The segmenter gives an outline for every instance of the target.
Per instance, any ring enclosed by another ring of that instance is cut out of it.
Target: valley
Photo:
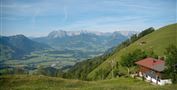
[[[95,57],[97,55],[101,54],[101,52],[96,52],[90,51],[84,52],[77,50],[78,51],[74,50],[60,50],[62,51],[56,50],[51,50],[53,49],[49,50],[45,50],[39,51],[35,51],[28,55],[27,55],[21,59],[12,59],[3,61],[3,64],[7,65],[11,67],[13,66],[13,67],[21,65],[19,66],[35,66],[36,69],[39,66],[54,67],[58,69],[60,69],[64,67],[71,66],[73,66],[75,63],[80,62],[89,58]],[[87,54],[85,55],[83,57],[83,54]]]
[[[108,33],[80,31],[76,32],[70,32],[59,30],[60,31],[55,31],[51,32],[48,36],[44,37],[34,38],[29,39],[29,38],[23,35],[18,35],[6,37],[7,36],[1,36],[1,42],[0,44],[2,48],[1,49],[2,53],[1,51],[0,74],[4,74],[8,72],[13,73],[14,69],[18,68],[22,69],[22,71],[31,73],[32,74],[36,73],[40,66],[41,67],[51,67],[57,69],[59,69],[65,72],[74,65],[78,62],[80,62],[103,54],[112,51],[114,46],[120,43],[134,33],[136,32],[130,31],[126,35],[120,32]],[[31,68],[33,69],[28,69]]]

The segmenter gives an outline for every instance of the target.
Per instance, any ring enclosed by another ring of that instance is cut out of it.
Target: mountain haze
[[[64,49],[81,50],[88,50],[99,51],[103,52],[109,48],[115,46],[125,40],[131,35],[136,32],[128,31],[125,33],[126,32],[118,32],[118,31],[111,33],[96,32],[82,31],[69,31],[59,30],[57,31],[53,31],[48,34],[48,36],[44,37],[43,37],[32,39],[38,42],[47,44],[51,46],[56,49]]]

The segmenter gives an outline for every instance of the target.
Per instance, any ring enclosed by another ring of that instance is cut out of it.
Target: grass
[[[146,83],[146,82],[131,78],[117,78],[109,80],[95,81],[87,81],[73,80],[69,80],[61,78],[54,77],[40,76],[21,75],[16,75],[12,76],[0,76],[0,90],[139,90],[174,90],[177,88],[177,84],[171,85],[159,86],[155,86],[148,83]]]
[[[111,56],[95,69],[90,73],[89,73],[88,77],[89,79],[93,79],[95,76],[97,71],[101,70],[99,69],[109,70],[110,66],[110,64],[108,63],[110,60],[114,60],[118,62],[121,60],[121,56],[131,52],[135,50],[136,49],[140,49],[148,51],[149,50],[153,50],[156,55],[160,56],[164,56],[164,53],[167,47],[171,44],[173,44],[177,46],[177,41],[176,43],[177,37],[176,38],[177,34],[177,22],[176,24],[172,24],[161,28],[155,31],[150,34],[149,34],[144,37],[143,37],[127,47],[122,49],[118,52],[115,53]],[[126,70],[124,68],[120,67],[121,72],[125,72]],[[140,45],[141,41],[146,42],[146,44]]]

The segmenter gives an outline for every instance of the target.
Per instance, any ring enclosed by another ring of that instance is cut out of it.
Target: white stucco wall
[[[171,79],[165,79],[163,80],[159,80],[161,81],[157,83],[160,85],[171,84],[172,84],[172,83]]]
[[[156,84],[157,83],[159,85],[172,84],[172,83],[171,79],[160,79],[160,81],[156,82],[158,81],[154,78],[150,78],[152,77],[148,76],[144,78],[146,78],[146,80],[151,81]],[[142,77],[143,76],[142,72],[139,72],[139,76]]]
[[[150,78],[152,77],[148,76],[145,78],[150,81],[152,79]]]

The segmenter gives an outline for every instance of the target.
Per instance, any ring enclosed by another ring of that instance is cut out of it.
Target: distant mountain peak
[[[76,36],[77,35],[91,33],[85,30],[77,31],[69,31],[59,30],[55,30],[51,32],[48,34],[49,39],[50,38],[60,38],[68,36]]]
[[[51,38],[56,38],[61,37],[59,38],[66,36],[67,34],[67,32],[63,30],[59,30],[57,31],[53,31],[48,34],[48,37]]]
[[[16,34],[18,35],[9,36],[10,39],[15,40],[13,39],[18,40],[29,40],[27,37],[22,34]]]
[[[134,34],[139,33],[136,31],[114,31],[117,32],[125,36],[129,37]]]
[[[18,35],[14,35],[10,37],[15,37],[24,38],[28,38],[22,34],[16,34]]]

